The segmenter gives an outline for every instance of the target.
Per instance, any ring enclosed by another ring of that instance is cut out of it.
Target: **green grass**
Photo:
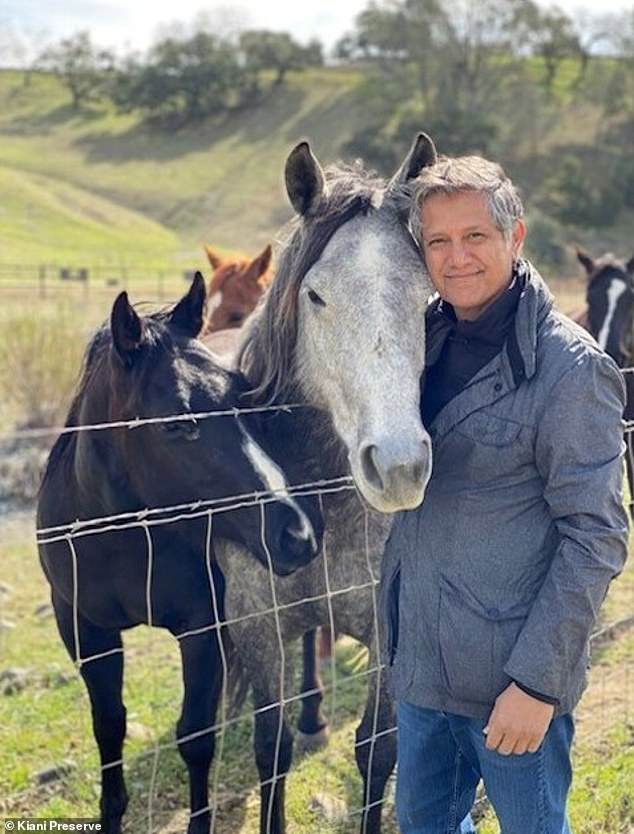
[[[20,73],[0,71],[0,165],[17,176],[42,175],[106,199],[109,206],[121,206],[153,219],[160,226],[147,226],[149,245],[154,235],[169,244],[167,227],[177,233],[186,251],[203,259],[197,248],[203,240],[227,247],[256,248],[269,240],[290,214],[282,186],[282,163],[294,143],[308,136],[323,159],[330,160],[338,156],[341,145],[364,120],[363,106],[352,95],[361,78],[360,72],[327,69],[289,75],[287,85],[271,94],[259,107],[220,117],[176,131],[159,131],[145,128],[136,116],[118,115],[111,106],[76,113],[71,110],[69,96],[60,84],[45,74],[34,74],[30,86],[23,87]],[[19,237],[15,236],[14,251],[19,252]],[[24,253],[31,253],[26,234]],[[55,238],[46,241],[50,247]]]
[[[178,249],[178,242],[175,235],[155,222],[137,213],[59,179],[41,174],[0,167],[0,190],[3,194],[2,209],[0,215],[0,239],[2,243],[2,261],[19,263],[25,257],[30,264],[45,262],[79,264],[87,262],[91,265],[96,253],[109,253],[109,262],[126,261],[165,261]]]

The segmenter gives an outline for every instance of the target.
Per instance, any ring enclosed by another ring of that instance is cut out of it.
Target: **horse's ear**
[[[634,254],[626,263],[626,270],[630,275],[634,276]]]
[[[595,264],[593,259],[584,251],[577,247],[576,252],[577,257],[579,261],[583,266],[588,274],[589,276],[595,269]]]
[[[257,281],[260,277],[266,273],[270,265],[272,256],[272,249],[270,244],[249,264],[248,275],[252,280]]]
[[[407,155],[398,169],[390,181],[388,189],[401,185],[414,178],[418,175],[423,168],[428,167],[436,163],[438,158],[436,149],[433,141],[427,134],[420,132],[416,137]]]
[[[126,367],[131,367],[135,353],[143,341],[143,322],[129,302],[127,292],[123,291],[117,297],[112,307],[110,322],[113,343],[117,354]]]
[[[191,285],[190,289],[174,308],[170,316],[171,324],[189,336],[196,337],[202,329],[205,316],[206,300],[206,290],[204,278],[201,273],[197,271]]]
[[[221,264],[222,260],[214,251],[210,246],[206,245],[204,247],[209,263],[215,271]]]
[[[317,205],[325,189],[325,178],[321,167],[317,159],[312,153],[308,141],[299,143],[288,156],[285,167],[285,181],[287,193],[290,201],[296,212],[301,215],[309,214]]]

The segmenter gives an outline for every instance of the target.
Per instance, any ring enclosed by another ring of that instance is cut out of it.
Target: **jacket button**
[[[488,610],[488,613],[491,618],[499,618],[500,614],[500,610],[496,608],[492,608]]]
[[[497,382],[494,386],[494,390],[495,392],[499,392],[502,390],[503,386],[501,382]]]

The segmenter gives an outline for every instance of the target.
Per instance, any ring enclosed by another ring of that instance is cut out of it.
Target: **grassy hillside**
[[[22,73],[0,70],[0,262],[65,262],[88,265],[126,262],[157,263],[161,269],[205,267],[200,243],[207,241],[224,248],[254,251],[270,240],[291,214],[282,186],[282,169],[287,152],[300,138],[309,138],[321,159],[330,161],[340,156],[345,143],[374,118],[358,93],[365,79],[361,69],[322,68],[289,75],[286,84],[273,90],[257,108],[222,115],[179,130],[157,130],[144,125],[138,115],[120,115],[109,103],[74,112],[66,89],[52,75],[34,73],[25,85]],[[530,107],[512,129],[520,132],[510,145],[519,152],[510,172],[529,200],[558,169],[559,153],[581,154],[593,165],[602,108],[589,100],[572,105],[561,91],[562,108],[551,106],[535,121]],[[598,230],[557,227],[561,244],[581,243],[596,252],[609,249],[629,256],[633,211],[623,211],[617,224]],[[605,88],[605,67],[596,65],[588,78],[596,87]],[[539,230],[535,228],[528,251],[539,261]],[[579,271],[572,253],[563,274]],[[575,67],[563,67],[561,84]],[[442,151],[443,136],[435,137]]]
[[[75,263],[94,252],[111,253],[136,259],[163,259],[178,247],[178,241],[173,232],[138,213],[70,184],[63,179],[0,166],[0,192],[2,196],[2,207],[0,215],[0,240],[2,244],[2,260],[19,262],[23,257],[28,257],[30,263],[41,260],[62,263]]]
[[[290,215],[282,187],[282,167],[286,154],[298,139],[309,137],[320,155],[329,161],[339,154],[341,146],[364,119],[352,95],[362,76],[355,71],[316,70],[293,76],[256,110],[244,111],[173,132],[154,131],[140,124],[138,117],[117,115],[110,105],[77,114],[71,110],[69,94],[52,76],[33,74],[30,85],[23,86],[21,73],[0,72],[0,167],[11,172],[19,192],[24,181],[23,203],[15,196],[8,223],[0,226],[1,253],[32,253],[27,214],[27,204],[34,215],[49,214],[40,232],[43,248],[58,245],[67,232],[74,246],[85,240],[86,251],[106,245],[170,248],[176,248],[175,232],[185,250],[197,255],[200,241],[209,239],[224,247],[254,248],[266,242]],[[49,216],[52,208],[42,189],[41,201],[30,186],[44,182],[33,175],[45,175],[62,202],[80,203],[78,191],[63,192],[62,183],[100,197],[100,202],[87,207],[90,220],[97,213],[104,222],[99,231],[91,224],[84,239],[81,227],[68,223],[59,199],[55,218]],[[117,218],[117,205],[153,219],[153,224],[123,213]],[[122,228],[130,232],[130,241],[109,240]]]

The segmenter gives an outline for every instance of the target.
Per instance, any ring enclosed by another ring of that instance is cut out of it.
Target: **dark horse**
[[[189,771],[191,812],[188,834],[205,834],[209,831],[208,776],[214,750],[213,728],[228,648],[218,625],[223,615],[224,580],[211,556],[211,535],[237,542],[263,564],[283,576],[310,562],[318,551],[323,527],[316,498],[291,496],[282,471],[255,438],[259,415],[233,415],[230,410],[241,404],[244,385],[238,376],[220,368],[204,345],[196,339],[204,320],[205,286],[198,274],[189,292],[171,309],[140,318],[123,292],[114,303],[109,327],[101,328],[88,348],[81,381],[66,422],[68,427],[204,412],[229,409],[229,416],[152,422],[137,428],[124,427],[62,433],[52,449],[40,491],[37,518],[40,560],[52,590],[52,600],[60,634],[88,689],[102,769],[101,819],[104,832],[118,834],[127,800],[121,761],[127,714],[122,700],[123,656],[121,631],[143,623],[168,629],[180,642],[185,696],[177,729],[178,747]]]
[[[575,317],[596,339],[600,347],[608,353],[622,369],[634,367],[634,256],[626,263],[617,259],[610,252],[597,259],[578,249],[577,256],[587,273],[588,281],[586,294],[587,308],[584,315]],[[634,421],[634,373],[627,371],[624,375],[627,391],[627,398],[624,416],[625,421]],[[630,511],[634,500],[634,472],[632,434],[629,430],[626,435],[628,449],[627,460],[628,479],[630,488]]]

